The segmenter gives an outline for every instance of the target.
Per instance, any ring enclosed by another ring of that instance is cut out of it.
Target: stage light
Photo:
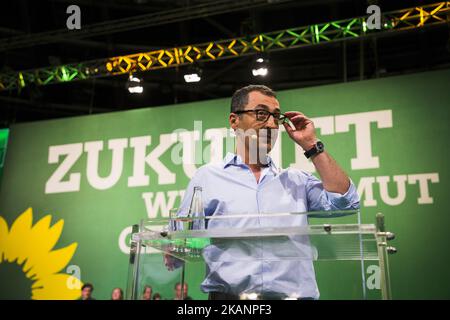
[[[192,83],[201,81],[202,70],[200,67],[196,66],[190,66],[184,75],[184,79],[186,83]]]
[[[127,88],[130,93],[137,93],[141,94],[143,91],[143,87],[141,83],[143,81],[137,77],[134,77],[131,73],[130,75],[126,85]]]
[[[252,68],[252,72],[253,76],[263,76],[263,77],[267,75],[268,73],[268,69],[265,67],[259,67],[261,68],[253,69]]]
[[[252,75],[255,77],[265,77],[268,73],[269,72],[268,67],[269,66],[268,59],[263,57],[258,57],[253,65],[252,70]]]
[[[186,83],[199,82],[201,80],[201,76],[197,73],[193,73],[191,74],[186,74],[184,75],[184,79]]]

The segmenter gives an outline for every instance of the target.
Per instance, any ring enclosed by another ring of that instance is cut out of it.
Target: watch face
[[[324,144],[320,141],[319,140],[316,144],[317,150],[320,152],[324,151]]]

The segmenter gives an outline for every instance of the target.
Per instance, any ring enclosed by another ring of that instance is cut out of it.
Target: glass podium
[[[255,300],[278,299],[391,299],[388,255],[397,251],[387,243],[394,238],[394,234],[385,230],[383,214],[378,213],[373,224],[362,224],[359,211],[338,211],[259,214],[230,214],[207,217],[174,217],[145,220],[133,226],[131,241],[126,299],[141,299],[145,287],[149,286],[164,299],[207,299],[210,292],[226,293],[230,297]]]

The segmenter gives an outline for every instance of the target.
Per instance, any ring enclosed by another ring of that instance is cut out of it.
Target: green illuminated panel
[[[7,144],[9,133],[9,129],[0,129],[0,182],[1,180],[6,154]]]

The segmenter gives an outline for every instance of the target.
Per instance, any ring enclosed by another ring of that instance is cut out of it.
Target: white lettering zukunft
[[[58,166],[47,181],[45,187],[45,194],[69,192],[78,192],[80,188],[81,172],[74,172],[74,168],[81,159],[86,159],[86,175],[89,185],[95,189],[100,190],[105,190],[110,188],[117,184],[122,175],[124,164],[124,154],[129,145],[134,150],[133,169],[133,174],[128,179],[128,187],[148,186],[151,180],[145,171],[146,167],[150,167],[157,175],[159,185],[170,184],[174,184],[176,180],[175,174],[168,169],[159,159],[171,146],[174,142],[171,138],[171,134],[161,134],[159,144],[148,153],[147,149],[151,144],[151,136],[136,137],[129,139],[125,138],[109,140],[107,150],[105,150],[104,141],[91,141],[83,143],[68,144],[49,147],[48,164],[58,164]],[[99,173],[100,166],[106,165],[105,161],[101,162],[101,157],[106,157],[108,151],[111,155],[110,170],[107,176],[101,177]],[[83,151],[86,156],[87,157],[83,157]]]

